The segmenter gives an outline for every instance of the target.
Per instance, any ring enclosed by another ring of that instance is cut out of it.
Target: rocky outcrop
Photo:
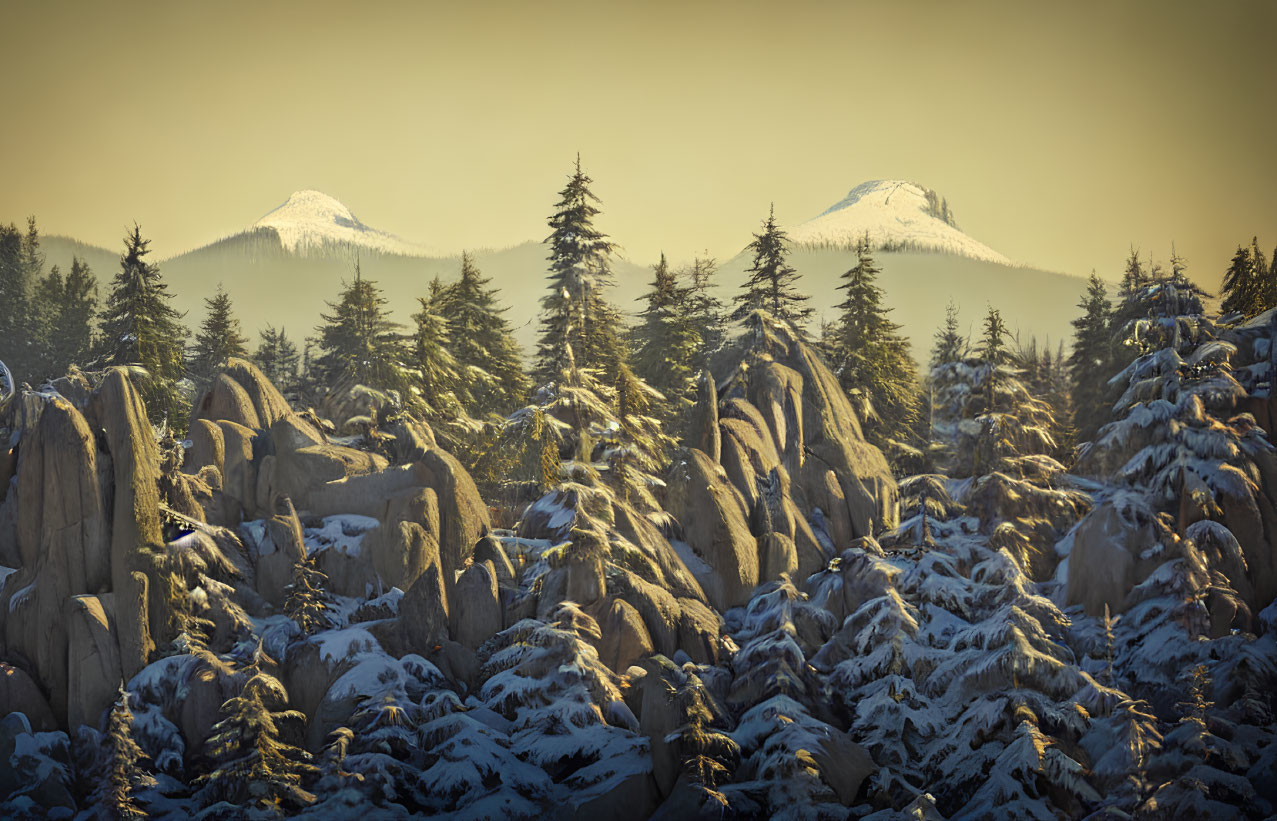
[[[702,573],[693,572],[711,604],[721,611],[746,603],[758,581],[758,558],[755,539],[748,526],[748,510],[744,497],[728,482],[725,472],[700,450],[690,449],[677,456],[667,479],[669,485],[667,507],[683,526],[686,542],[707,567]]]
[[[865,440],[851,404],[820,355],[788,325],[757,311],[747,322],[746,330],[721,360],[716,385],[700,384],[690,440],[718,452],[694,449],[722,468],[723,482],[695,457],[675,460],[666,505],[686,530],[688,543],[713,571],[700,579],[710,602],[718,607],[742,604],[754,584],[791,572],[803,578],[821,569],[833,554],[848,546],[854,538],[872,535],[895,525],[898,505],[896,487],[883,454]],[[737,517],[723,510],[743,506],[750,545],[732,521]],[[684,498],[697,484],[718,488],[695,499]],[[747,554],[752,554],[751,570],[741,570]],[[713,414],[704,405],[712,396],[717,404]],[[718,428],[712,436],[705,427],[714,419]],[[708,518],[688,512],[710,511]],[[823,532],[818,537],[812,522]]]

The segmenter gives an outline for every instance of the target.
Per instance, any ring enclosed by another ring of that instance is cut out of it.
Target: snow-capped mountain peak
[[[913,182],[894,180],[874,180],[857,185],[841,200],[816,217],[789,230],[790,239],[797,245],[816,247],[850,247],[867,232],[875,248],[890,250],[911,250],[946,253],[1007,265],[1013,264],[1010,259],[964,233],[956,225],[945,201],[933,191]]]
[[[300,253],[334,247],[355,246],[387,253],[417,256],[430,253],[426,247],[406,241],[392,234],[375,229],[363,223],[340,201],[322,192],[314,190],[302,190],[294,193],[282,204],[265,215],[254,224],[253,228],[267,228],[275,231],[284,247],[291,252]]]

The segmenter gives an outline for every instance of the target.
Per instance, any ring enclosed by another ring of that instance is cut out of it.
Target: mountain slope
[[[426,256],[436,253],[426,247],[373,228],[363,223],[343,204],[331,196],[315,190],[303,190],[294,193],[282,204],[265,215],[254,224],[253,229],[269,229],[277,234],[283,247],[290,252],[302,254],[337,247],[349,247],[410,256]]]
[[[876,180],[863,183],[852,189],[846,197],[816,217],[788,230],[791,240],[799,247],[821,247],[850,248],[866,231],[876,249],[939,252],[1010,266],[1014,263],[1007,257],[962,232],[938,207],[935,192],[915,183],[895,180]]]

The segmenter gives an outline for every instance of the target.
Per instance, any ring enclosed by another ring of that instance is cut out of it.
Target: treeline
[[[789,260],[790,242],[771,212],[748,246],[752,261],[740,291],[727,306],[717,296],[715,260],[706,256],[674,268],[662,254],[634,324],[608,299],[614,243],[594,225],[601,205],[578,161],[548,219],[548,274],[535,353],[526,369],[495,289],[467,254],[454,280],[428,282],[408,325],[397,323],[375,280],[365,277],[358,264],[309,336],[291,337],[286,329],[268,326],[250,343],[234,314],[231,297],[221,289],[205,300],[205,314],[193,336],[186,328],[157,266],[147,261],[148,243],[136,226],[126,235],[124,253],[105,300],[99,301],[97,277],[77,258],[68,272],[46,267],[34,218],[23,233],[15,226],[0,227],[0,354],[20,382],[38,383],[63,375],[69,367],[134,366],[144,372],[143,391],[154,422],[180,423],[192,398],[230,357],[250,357],[295,403],[319,406],[325,397],[358,384],[379,394],[382,408],[401,409],[431,419],[478,459],[500,433],[500,420],[567,380],[566,374],[588,375],[604,393],[642,404],[668,435],[681,436],[699,377],[723,347],[730,326],[759,308],[806,331],[814,311]],[[1111,389],[1101,379],[1130,360],[1132,352],[1113,343],[1117,329],[1134,319],[1113,306],[1103,282],[1093,274],[1079,307],[1071,351],[1009,336],[999,311],[990,306],[984,319],[985,338],[976,345],[961,330],[955,305],[940,328],[925,373],[920,376],[901,326],[891,320],[868,235],[855,244],[856,264],[843,274],[835,316],[812,332],[859,415],[867,438],[885,451],[902,474],[936,468],[945,458],[935,447],[934,370],[950,362],[988,365],[994,349],[1050,409],[1053,456],[1069,462],[1075,443],[1095,436]],[[1277,272],[1254,241],[1238,248],[1223,281],[1223,313],[1249,317],[1277,305]],[[1172,252],[1169,269],[1131,253],[1118,296],[1168,279],[1185,283],[1185,262]],[[947,202],[928,190],[928,212],[952,224]]]

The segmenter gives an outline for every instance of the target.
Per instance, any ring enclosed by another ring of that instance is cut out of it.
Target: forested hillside
[[[370,266],[354,261],[307,326],[246,331],[239,317],[253,290],[212,287],[184,312],[140,227],[131,228],[116,267],[48,264],[35,221],[0,235],[0,588],[0,805],[6,818],[483,818],[1264,819],[1277,810],[1277,450],[1277,268],[1252,239],[1230,260],[1161,263],[1133,251],[1116,286],[1065,278],[985,306],[954,298],[931,337],[911,336],[901,318],[913,309],[892,261],[863,233],[836,257],[795,249],[774,213],[762,215],[730,288],[712,258],[654,264],[636,311],[616,302],[617,244],[598,227],[602,206],[578,160],[550,207],[530,357],[481,256],[464,255],[445,276],[423,275],[411,300],[389,294]],[[1068,332],[1025,319],[1023,301],[1035,292]],[[930,191],[928,218],[953,229],[949,203]],[[1224,272],[1220,314],[1198,283]]]

